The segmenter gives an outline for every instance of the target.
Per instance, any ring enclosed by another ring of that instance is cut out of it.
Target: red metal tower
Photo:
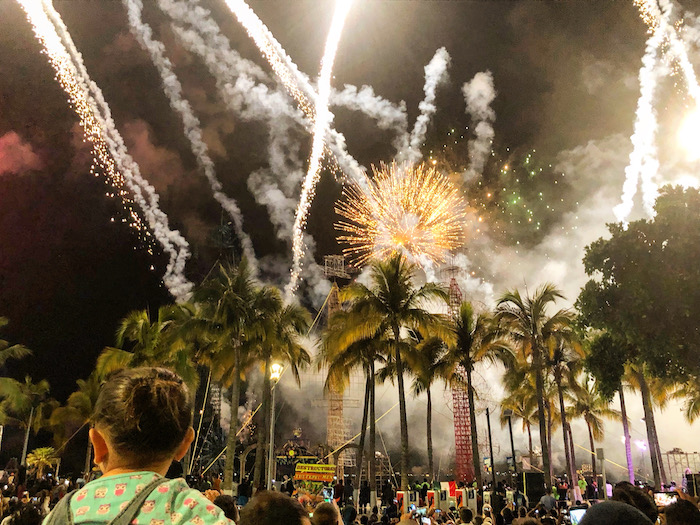
[[[457,372],[462,377],[463,381],[452,384],[453,408],[453,416],[455,435],[456,463],[456,480],[471,483],[475,478],[471,435],[470,412],[469,399],[466,384],[466,372],[459,366]],[[449,285],[450,313],[454,320],[458,317],[463,296],[453,272]]]

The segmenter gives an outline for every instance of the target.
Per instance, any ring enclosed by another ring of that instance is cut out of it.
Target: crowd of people
[[[588,525],[645,525],[659,523],[670,525],[700,525],[700,511],[697,500],[680,489],[675,492],[676,501],[660,509],[649,491],[624,481],[615,485],[609,501],[591,504],[586,496],[599,495],[580,483],[577,491],[562,485],[561,480],[537,502],[510,501],[497,497],[504,487],[501,483],[493,492],[491,504],[479,499],[476,508],[425,508],[428,483],[414,487],[421,499],[406,512],[397,503],[393,486],[388,482],[382,487],[379,505],[370,507],[368,483],[361,484],[357,496],[352,483],[340,480],[321,494],[311,495],[286,477],[275,491],[261,490],[254,494],[245,480],[237,487],[237,495],[223,494],[218,476],[203,486],[203,481],[173,476],[171,467],[183,458],[194,437],[192,426],[192,398],[181,378],[167,369],[146,367],[120,371],[109,378],[102,387],[95,406],[90,433],[95,463],[102,475],[96,479],[57,479],[50,474],[31,480],[24,467],[15,465],[0,473],[2,488],[2,525],[83,525],[100,523],[119,525],[250,525],[557,525],[565,523]]]

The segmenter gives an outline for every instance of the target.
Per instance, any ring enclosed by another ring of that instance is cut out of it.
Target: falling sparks
[[[290,300],[298,285],[302,269],[302,261],[305,250],[303,236],[311,204],[315,194],[316,185],[320,177],[321,161],[324,148],[324,141],[332,116],[329,110],[328,105],[331,89],[331,78],[333,66],[343,27],[353,0],[337,0],[336,7],[321,63],[321,70],[318,83],[318,95],[316,99],[312,149],[307,172],[302,188],[301,196],[297,208],[293,232],[292,248],[293,262],[290,281],[285,289],[286,301]]]
[[[121,197],[129,223],[139,234],[139,238],[149,244],[149,253],[152,253],[152,234],[156,237],[170,258],[163,281],[176,299],[184,300],[193,285],[184,277],[184,266],[189,255],[188,244],[178,231],[169,230],[167,217],[158,207],[158,197],[153,188],[140,176],[136,165],[126,152],[122,139],[111,120],[111,115],[98,88],[90,79],[59,15],[53,8],[51,1],[17,0],[25,12],[37,39],[41,42],[50,64],[55,70],[57,80],[68,96],[71,106],[79,117],[86,141],[91,145],[94,161],[90,171],[96,177],[98,171],[102,172],[113,189],[105,194],[110,197]],[[148,228],[134,208],[135,201],[144,212]],[[58,31],[63,34],[71,53],[67,50]],[[97,94],[91,96],[90,90]]]
[[[336,229],[344,233],[338,240],[349,245],[343,252],[352,259],[352,264],[360,266],[373,257],[383,257],[394,251],[400,251],[422,265],[428,262],[443,262],[450,252],[460,247],[464,242],[465,203],[457,188],[433,167],[393,163],[389,166],[382,164],[380,169],[373,168],[374,179],[367,177],[366,189],[356,184],[346,186],[343,192],[344,199],[336,203],[335,212],[346,219],[336,223]]]
[[[633,150],[630,156],[630,161],[625,171],[625,179],[621,201],[613,210],[618,220],[626,225],[633,208],[637,187],[641,181],[643,203],[646,214],[652,218],[656,215],[654,208],[658,191],[657,179],[659,166],[656,142],[658,123],[654,107],[654,98],[663,69],[658,66],[664,42],[668,47],[668,53],[675,62],[682,73],[688,92],[698,105],[700,101],[700,88],[685,45],[671,22],[671,16],[673,5],[669,0],[635,0],[642,19],[649,28],[650,36],[647,41],[643,64],[639,74],[640,84],[640,96],[638,101],[634,131],[632,138]]]

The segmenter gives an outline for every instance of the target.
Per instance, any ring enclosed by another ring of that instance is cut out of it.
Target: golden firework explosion
[[[373,178],[365,174],[364,185],[352,184],[343,189],[343,198],[336,203],[335,210],[344,219],[335,224],[336,229],[344,233],[338,239],[349,246],[342,251],[349,256],[354,266],[361,266],[373,257],[382,258],[395,251],[400,251],[422,266],[428,261],[443,262],[448,253],[460,247],[464,242],[464,221],[466,214],[465,202],[457,188],[444,176],[431,167],[420,165],[396,164],[386,165],[382,163],[378,169],[372,165]]]

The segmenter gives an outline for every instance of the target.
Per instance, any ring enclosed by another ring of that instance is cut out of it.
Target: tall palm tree
[[[25,464],[30,433],[32,430],[37,431],[46,421],[50,413],[55,407],[55,401],[48,399],[49,387],[48,381],[42,380],[37,383],[33,383],[30,376],[26,376],[25,381],[21,382],[11,378],[0,378],[0,424],[15,425],[25,429],[25,434],[21,464]]]
[[[569,427],[566,416],[564,397],[565,391],[574,391],[578,386],[575,380],[576,374],[580,371],[585,353],[573,330],[569,329],[563,329],[545,342],[545,366],[552,374],[558,397],[567,471],[570,480],[576,480],[575,452],[573,450],[573,443],[569,439]]]
[[[443,340],[437,337],[431,337],[422,341],[406,353],[406,363],[414,378],[411,389],[416,397],[425,391],[427,397],[426,418],[428,465],[428,471],[431,482],[434,478],[433,443],[432,436],[432,405],[431,388],[435,381],[444,376],[443,356],[447,350],[447,346]]]
[[[478,450],[478,437],[475,404],[475,392],[472,381],[472,375],[476,364],[483,361],[496,361],[509,362],[513,355],[508,343],[495,328],[491,318],[483,314],[475,315],[473,307],[470,302],[463,302],[453,322],[453,341],[441,360],[442,374],[454,385],[466,381],[468,399],[474,469],[477,486],[482,486],[482,475]]]
[[[63,427],[79,428],[88,423],[92,415],[100,389],[100,381],[96,372],[94,370],[87,380],[79,379],[77,381],[78,388],[68,398],[65,405],[57,408],[51,413],[50,422],[52,428]],[[84,471],[86,474],[90,472],[91,465],[92,445],[88,436],[87,443]],[[60,444],[62,449],[67,443],[67,440]],[[54,431],[54,437],[58,433]]]
[[[392,343],[398,387],[401,437],[401,486],[404,490],[408,488],[408,458],[409,450],[404,371],[401,349],[406,342],[404,332],[408,329],[413,329],[423,333],[432,333],[436,336],[450,338],[446,317],[429,312],[426,308],[431,301],[447,302],[448,294],[444,287],[435,283],[427,283],[418,289],[415,284],[418,267],[408,261],[399,253],[394,253],[385,260],[372,262],[370,269],[370,287],[357,283],[350,284],[341,291],[341,299],[352,301],[354,310],[363,314],[357,317],[358,323],[351,330],[347,330],[345,337],[347,344],[374,334],[380,333]]]
[[[247,371],[253,366],[256,357],[251,349],[259,341],[261,325],[260,319],[269,315],[277,306],[278,301],[268,288],[263,288],[253,277],[245,257],[237,266],[219,265],[216,272],[208,278],[194,291],[193,300],[199,308],[199,313],[188,323],[192,332],[198,333],[200,338],[207,339],[212,345],[202,358],[211,368],[214,378],[230,386],[231,398],[231,417],[227,442],[227,452],[224,473],[223,490],[232,490],[235,454],[238,430],[238,413],[241,385]]]
[[[545,405],[545,395],[543,350],[545,342],[560,330],[571,326],[573,319],[571,313],[566,310],[559,310],[549,317],[546,310],[550,304],[563,297],[562,293],[551,284],[545,284],[535,291],[534,295],[523,298],[517,290],[506,292],[498,301],[495,318],[497,323],[520,350],[530,357],[535,378],[539,419],[540,440],[542,448],[546,487],[551,487],[550,447],[548,441],[548,420]]]
[[[4,365],[8,359],[20,359],[32,354],[31,350],[20,344],[11,345],[7,340],[0,339],[0,367],[4,366]],[[9,320],[4,317],[0,317],[0,329],[2,329],[9,324]]]
[[[575,393],[569,393],[571,404],[568,409],[568,415],[572,418],[577,418],[582,417],[586,423],[588,430],[591,455],[592,467],[594,474],[596,471],[595,440],[601,440],[604,435],[604,429],[603,418],[612,419],[620,419],[620,412],[609,407],[609,402],[597,389],[594,382],[588,380],[588,375],[583,375],[584,383],[574,390]]]
[[[268,310],[261,312],[256,321],[246,329],[257,335],[251,342],[254,354],[262,365],[263,377],[263,411],[265,423],[261,429],[258,425],[258,446],[255,460],[253,486],[258,487],[262,479],[265,446],[268,441],[267,430],[272,417],[270,369],[273,362],[283,363],[292,374],[299,386],[299,368],[310,364],[310,356],[301,337],[307,335],[311,321],[309,312],[301,306],[294,304],[284,305],[280,291],[272,286],[264,286],[263,291],[271,300]]]
[[[696,377],[691,377],[677,388],[673,394],[673,398],[685,400],[683,408],[685,418],[689,423],[693,423],[700,415],[700,378]]]
[[[362,369],[365,374],[365,391],[357,461],[356,477],[359,483],[361,476],[367,427],[369,422],[369,455],[368,480],[370,480],[370,502],[376,501],[376,439],[374,394],[375,390],[375,364],[385,362],[384,355],[391,351],[379,333],[344,346],[339,343],[348,327],[352,327],[357,323],[356,314],[352,309],[348,311],[341,310],[334,313],[324,334],[318,368],[327,367],[328,371],[324,387],[327,392],[333,389],[341,393],[348,384],[352,370]]]

